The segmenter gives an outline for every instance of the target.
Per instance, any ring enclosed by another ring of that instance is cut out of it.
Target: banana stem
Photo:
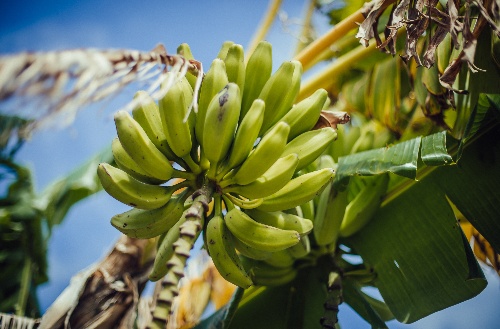
[[[175,169],[174,172],[173,177],[187,180],[192,181],[196,180],[196,175],[193,173]]]
[[[186,163],[190,170],[196,175],[200,173],[201,173],[201,169],[199,165],[194,161],[190,154],[186,155],[188,156],[183,157],[183,159]]]
[[[267,34],[277,14],[283,0],[270,0],[268,8],[266,11],[265,15],[262,20],[258,25],[259,27],[255,33],[250,44],[247,48],[247,52],[245,55],[245,62],[248,62],[248,59],[253,52],[256,48],[259,42],[263,40]]]
[[[162,314],[165,312],[170,313],[173,299],[179,292],[178,284],[180,280],[184,275],[184,270],[186,262],[190,255],[190,251],[197,239],[203,227],[204,222],[214,191],[214,187],[212,183],[207,180],[200,189],[196,190],[193,194],[194,199],[192,204],[182,215],[186,220],[180,227],[180,237],[173,245],[174,253],[170,260],[166,264],[168,271],[162,283],[163,287],[161,291],[159,300],[164,304],[164,308],[155,308],[149,328],[165,328],[166,324],[163,316],[155,316],[156,309]]]
[[[294,59],[300,61],[303,67],[309,67],[309,63],[313,61],[316,57],[320,55],[334,43],[345,35],[351,30],[357,27],[359,22],[360,23],[366,18],[363,14],[363,9],[361,8],[337,24],[325,34],[310,44],[294,57]]]
[[[337,272],[330,272],[328,280],[328,284],[327,288],[328,292],[326,301],[324,305],[325,311],[323,316],[320,321],[323,328],[335,328],[336,324],[338,321],[338,317],[339,305],[343,302],[342,291],[342,282],[340,274]]]
[[[304,83],[295,102],[298,102],[314,93],[317,89],[322,88],[328,89],[336,76],[350,69],[353,65],[370,56],[373,52],[377,51],[376,43],[373,41],[367,48],[361,45],[348,53],[340,57],[334,62],[321,71],[316,75]]]

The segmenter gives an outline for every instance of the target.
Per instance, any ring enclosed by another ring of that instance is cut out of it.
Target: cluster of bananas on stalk
[[[332,127],[313,130],[322,110],[329,105],[328,93],[322,89],[294,105],[300,86],[302,71],[300,61],[285,61],[273,74],[271,45],[263,40],[245,63],[243,46],[229,42],[225,43],[203,78],[197,101],[197,112],[188,110],[193,101],[194,75],[167,72],[173,84],[158,104],[143,91],[136,94],[139,105],[131,113],[119,111],[114,115],[118,137],[111,143],[116,166],[100,163],[97,172],[103,187],[111,196],[134,208],[124,213],[115,215],[111,220],[113,226],[128,236],[136,238],[158,238],[157,253],[150,279],[155,281],[165,277],[164,281],[175,285],[182,276],[183,266],[196,239],[202,231],[205,245],[216,267],[225,279],[243,288],[253,285],[277,285],[291,280],[296,276],[295,260],[308,254],[310,250],[309,234],[313,229],[312,218],[306,218],[300,208],[321,193],[334,177],[333,168],[327,167],[311,170],[305,169],[320,156],[338,135]],[[177,52],[188,60],[192,58],[191,49],[184,43]],[[168,301],[175,295],[175,291],[168,292],[158,300]]]

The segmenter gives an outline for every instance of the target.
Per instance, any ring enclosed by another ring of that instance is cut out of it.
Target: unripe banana
[[[228,50],[227,55],[224,60],[225,64],[228,81],[237,84],[242,95],[244,93],[245,77],[244,49],[241,45],[237,44],[233,44]]]
[[[354,145],[360,137],[361,133],[361,128],[358,126],[349,126],[348,129],[343,130],[345,131],[344,136],[343,141],[344,139],[343,147],[344,151],[343,152],[344,155],[352,154],[352,150]]]
[[[268,258],[271,256],[271,252],[264,251],[253,248],[245,244],[241,241],[233,236],[233,242],[236,249],[240,254],[251,259],[259,260],[263,260]]]
[[[166,204],[170,199],[172,195],[179,187],[174,186],[164,187],[166,186],[151,185],[140,182],[125,172],[106,163],[102,163],[98,165],[97,173],[103,187],[107,193],[117,200],[125,204],[142,209],[156,209]]]
[[[183,43],[177,47],[177,54],[178,54],[182,56],[187,60],[191,60],[195,58],[192,54],[190,47],[187,43]],[[188,71],[186,74],[186,78],[193,89],[195,88],[197,77],[190,72]]]
[[[320,115],[324,105],[328,98],[328,94],[326,90],[322,89],[318,89],[314,94],[294,105],[292,107],[280,120],[286,122],[290,125],[290,132],[288,137],[288,141],[292,140],[296,137],[303,133],[311,130],[315,125]]]
[[[349,204],[346,208],[340,229],[340,237],[348,237],[354,234],[364,227],[371,219],[380,206],[382,198],[386,191],[388,186],[389,178],[389,174],[383,174],[370,178],[366,186],[361,191]]]
[[[242,97],[241,117],[244,118],[252,105],[255,99],[259,98],[259,96],[264,86],[270,77],[272,72],[272,47],[270,43],[266,41],[261,41],[251,55],[246,66],[244,91]]]
[[[174,226],[181,216],[184,210],[184,203],[189,195],[186,191],[179,195],[174,196],[163,206],[159,208],[150,210],[134,209],[128,211],[114,216],[111,219],[111,224],[118,230],[131,238],[148,239],[158,236],[166,232]]]
[[[261,205],[257,209],[269,212],[290,209],[302,204],[310,200],[320,193],[324,188],[332,179],[334,177],[334,173],[332,169],[327,168],[309,173],[297,177],[293,179],[277,192],[265,198]]]
[[[203,136],[205,124],[205,119],[208,107],[214,96],[218,93],[228,84],[228,80],[224,62],[220,59],[214,59],[210,67],[203,80],[200,90],[198,105],[198,112],[196,118],[195,129],[196,137],[199,143],[203,146]]]
[[[171,161],[178,161],[178,159],[173,152],[168,144],[162,125],[158,106],[152,97],[144,91],[140,91],[135,94],[134,98],[139,101],[139,105],[133,109],[132,114],[133,118],[139,123],[155,146]]]
[[[288,249],[284,249],[286,250],[282,250],[275,252],[273,252],[270,257],[262,261],[272,266],[279,268],[288,268],[292,267],[295,261],[295,260],[289,252]],[[300,244],[300,242],[297,244],[296,245]]]
[[[260,223],[282,229],[288,230],[292,230],[296,231],[301,235],[305,235],[312,231],[313,227],[312,221],[293,214],[286,213],[281,211],[268,212],[257,209],[251,209],[245,211],[248,215],[256,221]]]
[[[216,215],[209,222],[206,229],[207,247],[215,266],[221,275],[228,281],[236,285],[245,289],[249,287],[253,284],[251,279],[244,269],[239,257],[236,252],[233,242],[233,237],[225,225],[224,219],[220,216]]]
[[[306,132],[300,135],[287,144],[281,156],[284,156],[295,153],[299,156],[299,162],[297,166],[296,171],[303,169],[321,155],[324,151],[335,139],[337,135],[335,129],[328,127]]]
[[[167,262],[171,259],[174,253],[174,243],[179,240],[180,234],[180,226],[186,222],[186,217],[181,215],[180,219],[177,222],[174,226],[165,233],[161,235],[158,241],[157,251],[151,273],[149,275],[149,279],[152,281],[156,281],[162,278],[166,275],[169,270],[167,266]]]
[[[244,265],[247,270],[251,275],[252,279],[256,285],[263,286],[277,286],[285,284],[291,281],[296,277],[297,271],[293,266],[285,267],[276,267],[266,263],[262,261],[257,261],[243,257],[242,260]]]
[[[445,69],[449,66],[452,49],[451,34],[447,33],[445,37],[442,41],[437,47],[436,52],[436,57],[437,67],[440,74],[441,75],[444,73]]]
[[[253,103],[250,109],[246,114],[237,129],[233,144],[229,153],[229,157],[218,175],[219,180],[230,170],[240,165],[248,156],[253,148],[263,121],[263,116],[265,108],[265,104],[262,100],[256,99]]]
[[[351,149],[350,153],[353,154],[373,149],[375,134],[371,126],[367,124],[365,124],[365,125],[361,127],[361,131],[359,137],[353,145]]]
[[[135,121],[129,113],[123,110],[121,110],[115,113],[114,118],[116,128],[121,145],[134,161],[145,171],[154,178],[161,180],[168,180],[174,176],[174,169],[167,158],[159,151],[149,138],[144,130],[137,121]]]
[[[217,59],[224,60],[226,57],[229,49],[234,43],[235,42],[229,41],[225,41],[222,45],[217,56]]]
[[[337,125],[337,130],[336,128],[337,136],[337,137],[334,143],[331,143],[329,148],[327,152],[325,152],[331,156],[332,156],[333,160],[338,163],[338,159],[343,156],[347,154],[344,152],[345,126],[342,124],[339,125]]]
[[[263,202],[263,198],[255,199],[243,199],[236,196],[234,196],[229,193],[224,193],[224,196],[228,198],[233,204],[243,209],[252,209],[258,207]]]
[[[285,115],[291,108],[300,88],[300,84],[302,72],[302,66],[300,62],[296,61],[291,61],[287,62],[284,62],[280,67],[268,80],[262,90],[258,98],[262,99],[266,104],[266,111],[265,111],[263,124],[261,128],[260,135],[262,135]]]
[[[314,221],[314,227],[313,232],[316,243],[320,246],[330,245],[336,243],[347,204],[348,204],[347,199],[348,191],[346,190],[340,192],[333,188],[331,184],[321,193],[316,210],[316,215]]]
[[[294,259],[298,259],[306,257],[310,252],[311,249],[310,244],[310,240],[308,235],[305,235],[301,236],[301,241],[297,244],[287,249],[286,249]]]
[[[192,138],[194,119],[194,113],[191,113],[190,118],[184,122],[186,116],[193,97],[193,92],[191,87],[185,77],[178,78],[177,74],[174,78],[176,80],[165,96],[159,102],[159,108],[162,124],[168,143],[172,150],[178,157],[183,158],[190,157],[190,152],[193,145]],[[175,74],[171,72],[166,74]]]
[[[289,130],[288,123],[280,122],[264,136],[254,150],[237,170],[234,175],[225,182],[221,181],[221,188],[231,184],[245,185],[251,183],[265,173],[279,158],[285,147]]]
[[[214,180],[216,172],[217,164],[225,158],[233,141],[240,113],[241,99],[239,88],[237,84],[233,83],[229,83],[213,98],[208,107],[205,121],[205,125],[202,142],[202,150],[207,159],[209,160],[211,169],[208,174],[214,173],[208,177]]]
[[[150,184],[159,185],[167,181],[165,180],[159,180],[152,177],[146,172],[130,157],[121,144],[118,138],[115,138],[112,142],[112,151],[115,162],[118,167],[136,179],[142,182]]]
[[[234,208],[226,214],[225,219],[226,225],[234,236],[250,247],[260,250],[274,252],[285,249],[294,245],[300,241],[300,236],[298,232],[293,230],[285,230],[262,224],[254,220],[237,208]]]
[[[303,218],[311,220],[311,221],[314,220],[315,214],[315,209],[314,200],[309,200],[309,201],[300,205],[301,211],[302,209]]]
[[[297,154],[291,154],[277,160],[263,175],[247,185],[232,185],[223,189],[223,192],[233,192],[250,199],[263,198],[276,192],[292,179],[296,167],[299,161]]]

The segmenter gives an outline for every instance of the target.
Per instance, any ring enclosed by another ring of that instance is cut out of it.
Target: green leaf
[[[44,212],[50,227],[60,224],[71,207],[79,201],[98,192],[102,189],[96,173],[96,169],[99,163],[104,162],[113,162],[113,158],[110,146],[92,158],[87,162],[72,172],[67,176],[54,182],[41,193],[37,201],[37,207]]]
[[[327,263],[322,262],[318,262],[317,266],[305,268],[299,271],[297,278],[292,282],[288,284],[276,287],[271,287],[263,288],[262,292],[242,302],[235,315],[230,328],[247,329],[252,329],[256,328],[263,329],[288,329],[319,328],[320,324],[320,320],[324,313],[324,309],[323,305],[326,300],[327,294],[326,287],[327,277],[329,272]]]
[[[355,281],[345,279],[342,284],[343,288],[343,296],[346,303],[350,306],[364,319],[371,324],[372,328],[387,328],[387,326],[380,316],[367,299],[368,296],[365,295]]]
[[[363,230],[349,239],[349,243],[363,258],[366,265],[374,268],[377,274],[375,283],[384,299],[399,322],[410,323],[430,314],[473,297],[483,290],[486,285],[485,279],[467,280],[470,271],[459,226],[443,192],[429,178],[415,184],[398,197],[378,210],[374,218]]]
[[[444,168],[440,168],[431,174],[430,178],[435,181],[451,201],[471,223],[489,242],[498,254],[500,250],[500,207],[500,194],[498,190],[500,183],[500,171],[498,165],[500,158],[500,132],[498,123],[487,133],[466,148],[460,160],[457,165]]]
[[[441,132],[428,136],[422,138],[421,156],[422,160],[426,165],[431,166],[438,166],[450,164],[454,161],[448,153],[446,146],[446,130]]]
[[[340,156],[334,186],[340,186],[346,184],[350,176],[361,175],[373,175],[390,172],[412,179],[416,178],[418,154],[421,140],[421,136],[389,147],[381,148],[358,153],[342,157]]]

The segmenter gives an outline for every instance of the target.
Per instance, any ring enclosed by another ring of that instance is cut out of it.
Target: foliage
[[[293,263],[298,272],[295,280],[279,286],[238,289],[231,302],[200,323],[196,328],[312,328],[320,324],[331,329],[337,320],[338,304],[344,301],[373,327],[382,328],[391,320],[409,323],[476,296],[487,284],[477,259],[499,270],[500,236],[499,210],[494,207],[500,200],[496,187],[500,184],[500,174],[496,165],[500,156],[499,130],[500,86],[491,82],[499,79],[498,1],[372,1],[360,9],[362,2],[317,1],[315,6],[335,24],[329,36],[338,48],[332,51],[321,45],[322,36],[296,55],[306,70],[320,60],[335,58],[331,64],[302,85],[299,101],[318,88],[328,89],[332,103],[329,112],[351,114],[351,123],[337,126],[338,140],[324,153],[335,161],[336,177],[329,191],[347,192],[349,203],[371,181],[369,176],[390,175],[389,187],[372,217],[353,235],[339,236],[337,242],[326,246],[318,244],[311,233],[311,253]],[[35,287],[47,279],[45,252],[51,229],[62,221],[73,204],[101,189],[95,174],[96,163],[113,161],[108,149],[65,178],[53,184],[38,197],[34,194],[29,171],[13,162],[12,158],[22,141],[14,142],[3,133],[1,137],[3,167],[12,177],[7,193],[0,201],[0,236],[3,248],[0,254],[0,265],[3,269],[0,311],[37,316]],[[0,120],[8,134],[27,125],[27,120],[14,117]],[[483,253],[475,246],[471,249],[471,238],[461,227],[470,224],[482,239]],[[361,23],[357,35],[365,46],[354,46],[352,30],[356,22]],[[321,157],[303,171],[314,170],[322,166]],[[347,32],[340,36],[334,29],[348,26]],[[198,73],[194,60],[189,67],[192,73]],[[366,291],[376,291],[382,298],[375,298]],[[316,211],[321,197],[316,197],[313,202]],[[393,56],[376,52],[378,48],[385,51]]]

